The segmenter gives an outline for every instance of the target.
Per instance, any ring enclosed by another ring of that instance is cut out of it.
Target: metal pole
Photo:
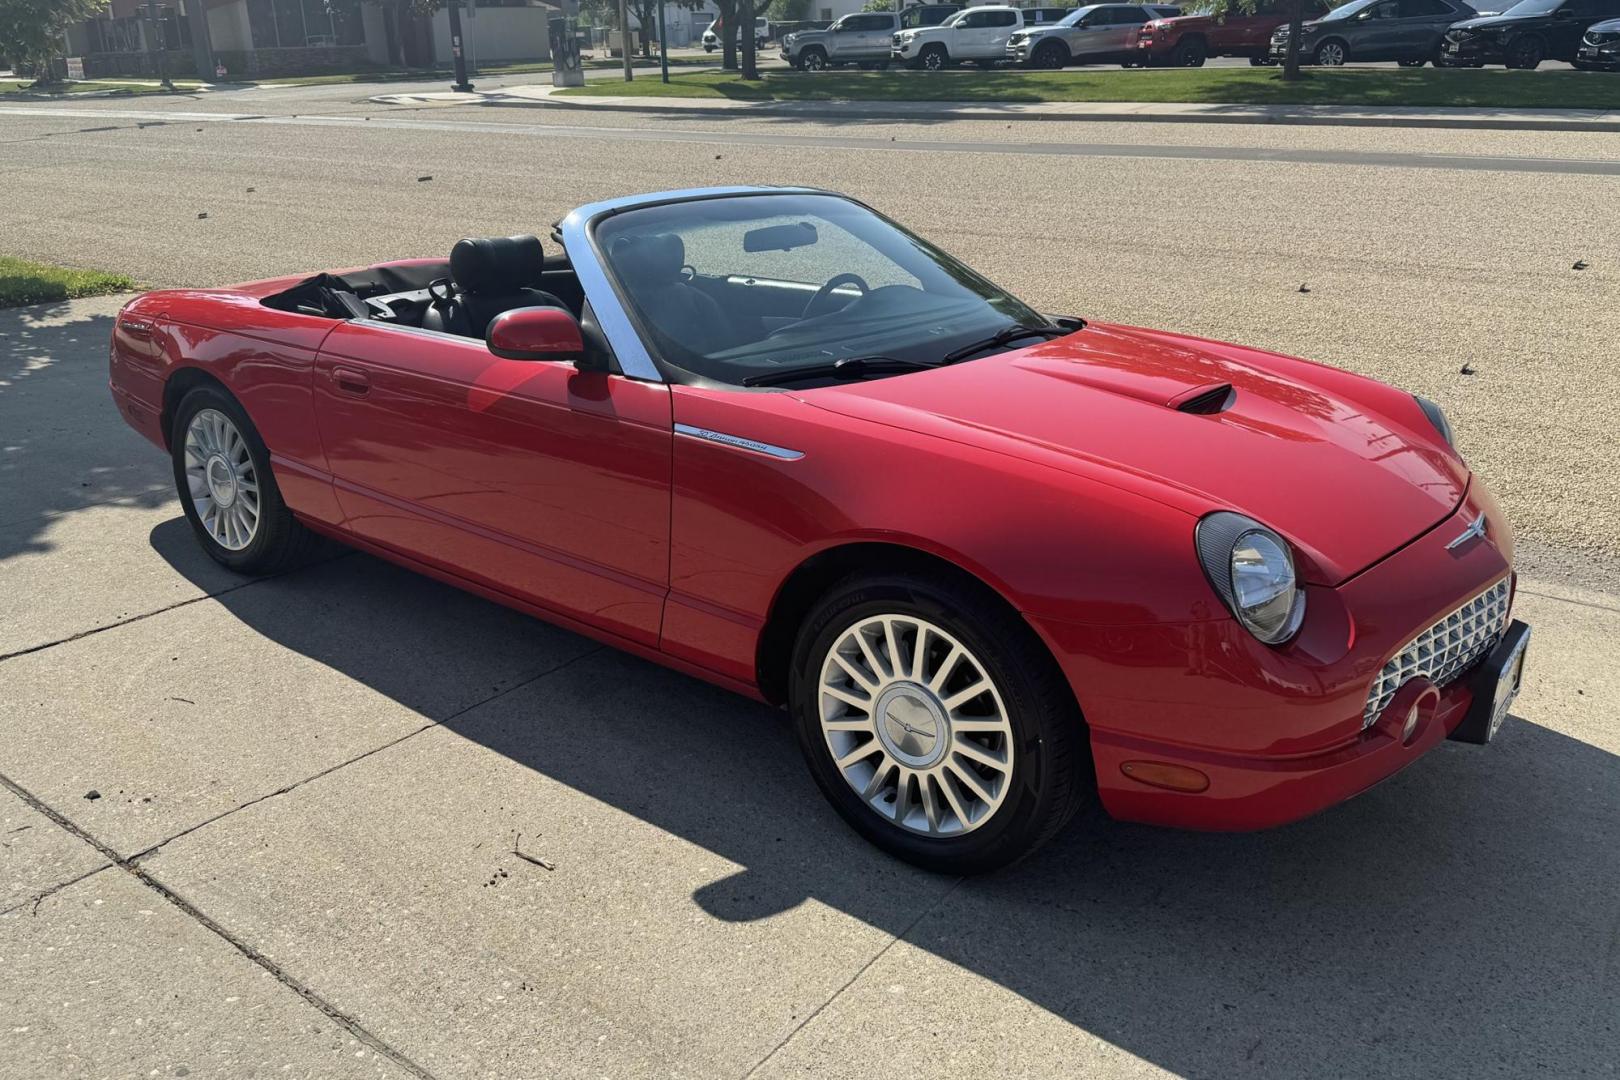
[[[659,0],[658,15],[658,23],[661,75],[661,81],[666,84],[670,81],[669,72],[666,18],[665,12],[666,6],[665,0]]]
[[[627,0],[619,0],[618,7],[624,80],[628,82],[633,81],[632,63],[630,42],[629,19]]]
[[[452,0],[448,7],[449,24],[455,79],[451,89],[456,92],[471,92],[474,88],[467,78],[459,0]]]
[[[149,0],[148,5],[149,32],[148,51],[153,54],[154,72],[159,75],[161,88],[170,91],[176,90],[166,71],[166,64],[163,53],[166,42],[158,39],[162,36],[157,0]]]

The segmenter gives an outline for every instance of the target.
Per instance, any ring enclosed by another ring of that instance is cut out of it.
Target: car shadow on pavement
[[[41,536],[58,517],[89,506],[106,504],[154,508],[173,498],[173,481],[167,460],[123,423],[108,392],[106,357],[115,315],[124,298],[106,297],[0,311],[0,560],[48,548]],[[102,357],[101,362],[84,362],[82,357]]]
[[[515,762],[745,868],[696,891],[694,902],[722,921],[760,920],[811,899],[904,939],[923,954],[889,951],[879,963],[911,966],[873,976],[925,988],[955,966],[1010,991],[1080,1029],[1178,1075],[1381,1076],[1606,1075],[1620,1056],[1620,927],[1614,925],[1620,868],[1620,757],[1514,716],[1488,749],[1448,743],[1384,785],[1304,823],[1248,836],[1182,833],[1084,817],[1037,855],[1008,871],[951,885],[879,855],[839,822],[806,774],[783,713],[606,648],[450,720],[444,727]],[[215,600],[256,632],[411,706],[413,647],[480,635],[468,620],[510,621],[512,614],[400,569],[359,554],[303,572],[322,579],[300,587],[297,574],[222,594]],[[188,525],[177,517],[152,531],[151,546],[182,575],[194,566]],[[298,596],[312,588],[357,621],[352,633],[313,616]],[[964,1023],[958,1001],[936,1022],[916,999],[921,1023]],[[862,1036],[860,1016],[824,1019]],[[388,648],[388,638],[407,625],[411,646]],[[978,985],[951,977],[951,994]]]

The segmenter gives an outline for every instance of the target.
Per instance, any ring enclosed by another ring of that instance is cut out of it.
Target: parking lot
[[[105,102],[3,114],[0,225],[12,253],[123,270],[150,284],[207,284],[447,250],[458,236],[539,231],[573,205],[617,192],[724,182],[814,182],[862,196],[1044,307],[1228,338],[1323,358],[1434,396],[1451,412],[1470,462],[1503,498],[1523,543],[1517,613],[1536,627],[1527,688],[1493,746],[1448,744],[1380,787],[1309,822],[1254,836],[1177,833],[1087,818],[1014,870],[970,880],[930,876],[883,857],[847,831],[813,788],[781,714],[352,552],[259,582],[225,573],[198,550],[174,499],[169,461],[123,425],[106,394],[106,347],[117,296],[0,313],[0,999],[0,1076],[768,1077],[773,1076],[1612,1076],[1620,1059],[1620,725],[1620,566],[1610,347],[1620,254],[1598,224],[1617,193],[1611,135],[1037,123],[843,124],[378,106],[345,87],[164,103]],[[208,110],[274,116],[277,124],[202,119]],[[1031,148],[1089,143],[1085,157]]]

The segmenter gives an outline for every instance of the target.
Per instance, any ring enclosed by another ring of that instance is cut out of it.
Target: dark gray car
[[[1475,10],[1460,0],[1351,0],[1319,19],[1302,25],[1299,52],[1301,62],[1335,66],[1351,61],[1397,61],[1403,66],[1420,67],[1426,62],[1438,63],[1445,33],[1453,23],[1475,17]],[[1269,53],[1274,60],[1283,60],[1287,51],[1288,31],[1286,24],[1273,33]]]

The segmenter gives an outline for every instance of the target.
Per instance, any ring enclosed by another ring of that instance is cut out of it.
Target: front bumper
[[[1280,649],[1266,648],[1230,619],[1124,628],[1037,623],[1069,677],[1089,726],[1098,788],[1105,809],[1118,819],[1197,829],[1250,830],[1286,824],[1337,804],[1391,776],[1437,745],[1463,722],[1474,702],[1477,661],[1440,688],[1416,730],[1406,735],[1382,715],[1364,729],[1363,716],[1375,675],[1418,634],[1511,573],[1512,538],[1493,499],[1476,483],[1453,515],[1409,545],[1335,588],[1308,586],[1307,620],[1298,637]],[[1202,790],[1170,790],[1132,777],[1142,762],[1195,771],[1209,781]],[[1487,515],[1487,535],[1449,551],[1446,546],[1480,512]],[[1405,717],[1409,703],[1398,696],[1385,713]]]
[[[1620,43],[1611,43],[1595,46],[1582,42],[1578,47],[1575,59],[1582,64],[1607,70],[1620,70]]]
[[[1440,54],[1445,63],[1458,66],[1505,62],[1505,41],[1501,42],[1475,37],[1457,41],[1446,39],[1442,44]]]
[[[1029,62],[1032,52],[1033,41],[1026,40],[1018,43],[1009,43],[1006,49],[1005,58],[1008,62],[1021,65]]]

